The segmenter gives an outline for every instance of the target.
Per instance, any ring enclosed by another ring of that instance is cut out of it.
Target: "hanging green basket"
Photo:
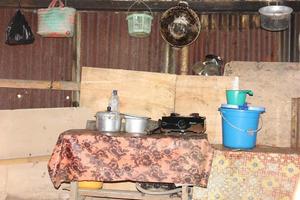
[[[127,16],[128,28],[129,35],[135,37],[144,37],[148,36],[151,32],[152,19],[153,19],[152,15],[151,15],[147,13],[132,13]]]

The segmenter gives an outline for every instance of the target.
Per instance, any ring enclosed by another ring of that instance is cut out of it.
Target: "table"
[[[259,146],[251,150],[242,151],[225,148],[221,145],[213,145],[214,151],[214,156],[208,184],[206,188],[194,188],[193,200],[222,199],[230,200],[243,199],[247,200],[251,199],[256,200],[297,200],[293,198],[297,190],[296,187],[300,182],[300,151],[294,149],[281,147]]]
[[[137,137],[132,135],[120,133],[111,135],[103,134],[97,131],[81,129],[69,130],[61,133],[59,137],[48,164],[48,169],[50,177],[56,189],[64,182],[85,181],[101,181],[108,182],[123,181],[127,180],[135,182],[159,182],[201,186],[206,188],[211,167],[213,155],[213,149],[209,143],[205,134],[199,134],[187,136],[167,136],[159,135],[141,136]],[[76,189],[76,184],[72,183],[72,187]],[[188,188],[184,186],[184,191]]]

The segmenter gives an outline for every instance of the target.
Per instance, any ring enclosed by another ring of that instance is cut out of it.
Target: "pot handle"
[[[188,5],[189,7],[188,2],[184,1],[179,1],[178,6],[186,7],[187,9]]]

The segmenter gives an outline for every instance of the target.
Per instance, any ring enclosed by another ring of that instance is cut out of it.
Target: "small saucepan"
[[[137,116],[129,115],[124,115],[125,123],[125,132],[129,133],[146,134],[146,129],[150,118],[146,117]]]

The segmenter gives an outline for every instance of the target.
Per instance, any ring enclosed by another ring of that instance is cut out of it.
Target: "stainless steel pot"
[[[130,133],[146,134],[146,129],[150,118],[146,117],[134,116],[130,115],[126,115],[124,116],[125,120],[125,132]]]
[[[270,6],[266,6],[259,9],[259,13],[261,14],[261,27],[267,30],[274,31],[279,31],[287,29],[289,25],[290,20],[290,16],[293,11],[293,9],[287,6],[275,5],[268,5]]]
[[[96,115],[96,129],[102,132],[119,132],[121,128],[121,123],[122,117],[120,113],[110,111],[110,110],[109,106],[106,112],[97,112]]]

